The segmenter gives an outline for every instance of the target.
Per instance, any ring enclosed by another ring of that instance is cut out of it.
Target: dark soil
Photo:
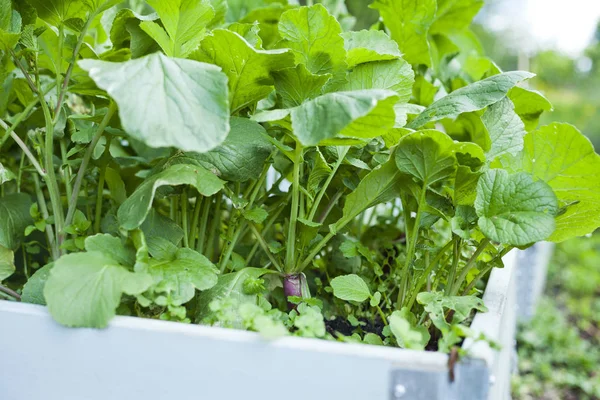
[[[383,333],[384,324],[379,318],[374,321],[364,320],[360,320],[365,324],[358,327],[352,326],[346,319],[338,317],[334,319],[325,321],[327,332],[337,337],[339,333],[345,336],[349,336],[357,330],[366,333],[372,333],[376,334],[382,338],[384,338]]]

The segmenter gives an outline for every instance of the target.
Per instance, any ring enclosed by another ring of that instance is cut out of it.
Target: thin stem
[[[263,250],[266,254],[271,262],[275,267],[278,271],[283,271],[283,269],[269,249],[268,245],[260,233],[256,228],[253,223],[250,222],[249,225],[250,228]]]
[[[66,143],[64,138],[60,140],[60,146],[61,156],[64,167],[64,179],[66,194],[67,198],[70,198],[72,194],[71,184],[72,171],[71,167],[68,163]]]
[[[2,285],[0,285],[0,292],[4,293],[14,298],[18,301],[21,301],[21,296],[17,293],[11,289]]]
[[[183,242],[185,247],[190,247],[188,225],[188,197],[187,188],[182,191],[181,197],[181,203],[182,223],[182,227],[184,234]]]
[[[439,252],[436,256],[428,265],[426,269],[420,276],[415,286],[412,294],[407,303],[407,308],[411,309],[421,288],[422,288],[431,273],[439,263],[442,258],[454,242],[450,240]]]
[[[408,245],[405,264],[403,270],[403,274],[397,301],[397,309],[401,309],[405,299],[407,292],[408,279],[410,272],[410,267],[413,261],[416,249],[416,246],[418,239],[420,223],[422,212],[422,207],[425,201],[426,189],[427,185],[425,181],[422,187],[417,206],[417,209],[412,232],[408,240]]]
[[[217,233],[220,229],[221,217],[221,208],[223,197],[222,195],[217,195],[216,202],[212,220],[211,221],[211,225],[209,229],[209,234],[207,242],[207,252],[206,257],[212,260],[216,249],[219,245],[219,238]]]
[[[319,223],[323,223],[335,205],[343,195],[343,190],[342,192],[341,190],[336,193],[323,211],[319,217],[317,221]]]
[[[447,283],[445,291],[445,294],[448,295],[452,289],[455,280],[459,262],[460,260],[460,256],[461,238],[453,234],[453,241],[452,239],[453,247],[453,260],[449,275],[447,279]]]
[[[25,109],[17,116],[9,129],[7,129],[4,135],[0,140],[0,149],[6,141],[12,135],[10,135],[20,124],[24,120],[28,117],[30,113],[40,100],[40,98],[44,97],[37,96],[31,103],[27,105]],[[44,94],[48,93],[55,85],[54,81],[46,90]]]
[[[192,214],[189,237],[190,243],[190,248],[196,248],[196,240],[198,224],[200,213],[202,206],[203,202],[203,198],[199,193],[196,198],[194,208]]]
[[[60,88],[56,107],[54,111],[55,116],[57,116],[60,109],[66,93],[70,79],[76,60],[85,37],[96,15],[95,13],[91,13],[82,30],[80,34],[77,42],[73,50],[72,60],[71,61],[66,72],[64,79]],[[62,57],[61,53],[58,54]]]
[[[460,287],[465,279],[472,266],[476,261],[481,254],[486,248],[490,242],[490,240],[486,238],[480,242],[478,247],[461,271],[459,277],[454,284],[450,293],[451,296],[454,296],[459,291]]]
[[[45,177],[46,175],[45,171],[44,171],[39,163],[26,144],[22,140],[14,131],[10,131],[10,135],[17,144],[23,151],[32,164],[39,174],[40,176]],[[7,131],[11,128],[0,118],[0,126]]]
[[[25,77],[33,93],[35,94],[39,91],[38,90],[30,75],[23,66],[20,61],[17,57],[13,50],[10,50],[11,56],[13,57],[13,61],[15,65],[19,68]]]
[[[46,175],[44,178],[49,192],[56,230],[57,239],[56,244],[60,250],[61,241],[60,236],[63,230],[64,217],[60,194],[60,191],[54,168],[54,127],[48,106],[46,102],[42,97],[41,93],[38,93],[46,124],[45,143],[44,149],[45,155],[45,163]]]
[[[40,212],[45,220],[49,219],[49,215],[44,196],[41,187],[39,178],[37,175],[33,175],[35,190],[37,196],[37,200]],[[58,259],[59,255],[57,246],[55,246],[55,239],[54,232],[53,228],[51,224],[47,223],[46,226],[46,233],[48,242],[48,246],[50,250],[53,261],[54,260]]]
[[[55,124],[59,117],[61,106],[62,99],[61,98],[61,90],[62,68],[62,61],[64,42],[64,25],[59,23],[58,32],[58,57],[59,59],[56,65],[57,97],[58,101],[56,107],[54,111],[54,117],[53,124]]]
[[[315,216],[321,201],[341,164],[342,164],[346,155],[350,148],[350,146],[343,146],[344,148],[341,153],[332,170],[312,205],[307,220],[313,221],[314,216]]]
[[[94,150],[100,139],[104,131],[111,119],[117,109],[115,103],[111,102],[107,112],[100,124],[90,144],[87,148],[78,171],[73,187],[72,194],[69,202],[67,214],[65,221],[65,226],[71,225],[77,206],[77,200],[86,171]],[[61,231],[61,243],[64,234]]]
[[[199,253],[203,254],[207,224],[208,224],[209,214],[213,201],[212,197],[210,198],[204,198],[202,205],[202,215],[201,217],[197,244],[196,249]]]
[[[386,326],[389,325],[386,317],[379,305],[377,305],[376,308],[379,314],[382,319],[382,320]]]
[[[292,193],[291,214],[289,223],[285,264],[287,272],[291,272],[295,263],[294,262],[295,253],[296,229],[298,214],[299,193],[300,179],[300,169],[302,161],[302,152],[303,150],[301,145],[298,141],[296,144],[293,172]]]
[[[263,235],[264,234],[269,231],[272,226],[283,210],[285,208],[281,207],[278,207],[277,211],[272,215],[269,218],[264,226],[262,230]],[[245,262],[247,266],[256,252],[260,243],[256,242],[247,256],[247,257]]]
[[[479,280],[483,278],[486,274],[492,270],[494,266],[493,260],[487,264],[485,268],[480,271],[471,281],[464,291],[463,290],[462,296],[467,295],[473,288]],[[501,258],[505,256],[514,247],[510,246],[501,251],[495,258]]]

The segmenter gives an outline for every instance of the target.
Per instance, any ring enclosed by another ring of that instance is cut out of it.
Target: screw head
[[[406,389],[404,385],[400,384],[396,384],[394,388],[394,397],[395,399],[399,399],[403,397],[406,393]]]

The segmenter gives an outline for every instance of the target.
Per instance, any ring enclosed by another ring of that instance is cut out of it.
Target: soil
[[[325,321],[327,332],[337,337],[339,333],[345,336],[350,336],[358,327],[353,327],[345,318],[336,317],[334,320]],[[360,321],[366,324],[359,327],[364,333],[373,333],[379,336],[384,339],[383,332],[384,324],[378,317],[375,321],[371,321],[362,319]]]

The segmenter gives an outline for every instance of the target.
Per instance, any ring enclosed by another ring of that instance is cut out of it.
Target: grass
[[[546,292],[539,305],[535,317],[526,326],[522,326],[518,335],[519,374],[513,381],[513,399],[568,400],[600,399],[600,235],[595,235],[589,238],[580,238],[558,245],[550,267]]]

